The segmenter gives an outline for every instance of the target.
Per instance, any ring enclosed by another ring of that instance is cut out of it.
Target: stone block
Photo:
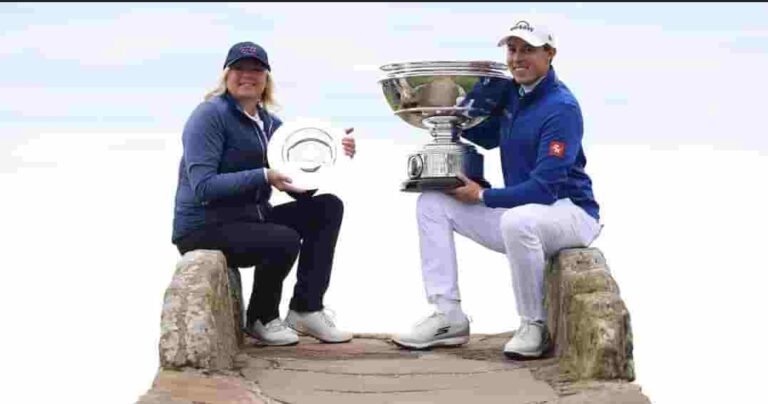
[[[550,261],[546,273],[546,302],[550,332],[554,343],[554,355],[560,358],[561,373],[565,379],[624,379],[630,381],[635,380],[633,358],[632,334],[629,313],[620,295],[618,286],[612,276],[602,253],[597,248],[573,248],[563,250]]]
[[[220,251],[210,250],[194,250],[185,254],[178,263],[173,278],[165,292],[161,320],[161,333],[159,345],[160,363],[162,368],[175,369],[186,367],[206,369],[228,369],[232,367],[234,358],[238,350],[238,336],[239,328],[235,324],[234,304],[231,294],[225,257]]]

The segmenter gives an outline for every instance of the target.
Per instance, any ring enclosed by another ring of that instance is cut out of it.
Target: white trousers
[[[420,194],[417,204],[417,217],[423,280],[428,301],[436,305],[440,299],[459,302],[458,272],[454,238],[454,231],[492,250],[506,255],[511,269],[512,283],[518,313],[523,319],[546,321],[546,312],[544,306],[544,271],[547,258],[564,248],[589,246],[600,233],[601,225],[581,208],[572,203],[570,199],[560,199],[551,205],[529,204],[511,208],[490,208],[480,204],[465,204],[444,193],[431,191]]]

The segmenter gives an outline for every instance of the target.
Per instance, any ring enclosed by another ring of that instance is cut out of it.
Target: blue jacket
[[[599,220],[599,206],[594,197],[590,177],[585,173],[586,158],[582,147],[583,127],[582,114],[578,103],[568,88],[555,75],[554,69],[550,68],[546,76],[530,93],[520,96],[520,86],[513,79],[499,85],[497,80],[485,89],[476,89],[480,93],[485,92],[485,97],[477,97],[477,103],[486,103],[493,111],[492,115],[480,125],[465,131],[462,136],[488,150],[499,146],[505,187],[488,189],[482,194],[486,206],[508,208],[531,203],[549,205],[562,198],[569,198],[593,217]]]
[[[271,187],[266,180],[267,156],[267,144],[273,133],[283,122],[260,106],[257,111],[264,124],[263,132],[227,92],[198,105],[186,122],[182,135],[183,151],[178,173],[178,182],[175,200],[172,241],[174,245],[179,239],[193,231],[208,225],[236,221],[264,221],[265,215],[270,208]]]

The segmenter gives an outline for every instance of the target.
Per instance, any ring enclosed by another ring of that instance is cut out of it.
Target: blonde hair
[[[269,107],[275,109],[278,105],[274,96],[274,83],[271,74],[268,70],[267,73],[266,84],[259,103],[265,108]],[[231,70],[229,66],[222,71],[216,87],[212,90],[205,94],[204,99],[206,101],[216,96],[224,94],[227,90],[226,84],[227,78]]]

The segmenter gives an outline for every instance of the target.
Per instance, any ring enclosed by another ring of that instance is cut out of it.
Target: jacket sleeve
[[[490,111],[490,116],[483,122],[475,127],[463,131],[462,136],[468,140],[486,149],[492,149],[499,146],[500,127],[501,117],[503,116],[509,91],[513,88],[509,80],[489,79],[485,79],[477,82],[473,88],[462,102],[462,105],[471,105],[480,110]],[[470,116],[474,113],[475,112],[470,112]]]
[[[500,122],[501,120],[499,115],[492,115],[479,125],[462,132],[462,137],[486,149],[492,149],[499,146]]]
[[[580,150],[583,133],[583,125],[582,118],[578,105],[563,105],[546,118],[541,128],[541,133],[537,150],[537,157],[535,165],[528,180],[511,187],[492,189],[484,191],[483,198],[487,206],[509,208],[530,203],[551,204],[558,200],[562,187],[566,184],[568,172],[575,163]]]
[[[223,154],[225,139],[225,134],[223,121],[214,105],[209,103],[202,103],[195,109],[185,125],[182,138],[185,169],[196,199],[202,203],[208,203],[223,198],[247,194],[266,184],[265,168],[260,168],[228,173],[218,173],[219,167]]]

